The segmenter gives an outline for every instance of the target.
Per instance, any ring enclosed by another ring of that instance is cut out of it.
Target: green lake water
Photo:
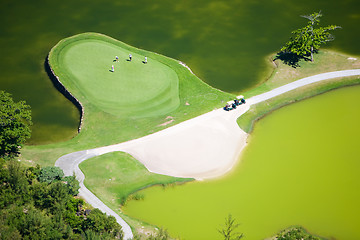
[[[160,53],[187,63],[200,78],[211,85],[225,91],[240,92],[255,86],[266,79],[267,70],[264,58],[277,50],[288,40],[291,31],[304,25],[306,20],[298,16],[320,10],[324,13],[321,23],[342,25],[342,29],[335,32],[336,40],[327,47],[354,55],[360,55],[359,32],[360,16],[360,0],[305,0],[301,1],[289,0],[250,1],[240,0],[195,0],[174,1],[164,0],[112,1],[28,0],[10,1],[2,0],[0,4],[0,89],[12,93],[15,100],[25,100],[31,105],[34,124],[30,144],[41,144],[67,140],[76,135],[79,122],[79,111],[54,88],[44,69],[44,62],[49,51],[60,39],[84,32],[101,32],[133,46]],[[146,201],[130,204],[126,210],[134,216],[169,229],[171,233],[190,239],[219,239],[216,229],[220,228],[227,214],[231,213],[241,224],[240,230],[250,239],[259,239],[270,236],[279,230],[293,224],[302,224],[312,232],[327,236],[334,236],[340,239],[360,239],[359,228],[359,180],[357,176],[359,148],[356,138],[359,134],[359,108],[358,101],[359,87],[336,91],[277,111],[257,124],[241,162],[234,173],[223,179],[211,182],[194,183],[166,190],[151,188],[146,194]],[[330,95],[342,100],[330,105]],[[284,116],[292,118],[280,121]]]
[[[34,125],[30,144],[39,144],[66,140],[76,135],[79,119],[79,111],[55,89],[44,70],[44,61],[51,48],[61,39],[83,32],[100,32],[137,47],[163,54],[187,63],[200,78],[211,85],[225,91],[238,92],[255,86],[266,79],[267,71],[264,58],[279,49],[288,39],[291,31],[304,25],[306,20],[298,16],[320,10],[324,13],[321,24],[338,24],[344,28],[335,32],[336,40],[327,47],[360,56],[359,32],[360,16],[360,2],[356,0],[305,0],[301,1],[289,0],[248,1],[242,0],[230,0],[226,1],[214,0],[186,0],[180,1],[158,0],[153,1],[139,0],[135,1],[117,0],[88,1],[84,0],[72,1],[68,0],[58,1],[25,0],[11,1],[2,0],[0,4],[0,89],[12,93],[15,100],[26,100],[32,107]]]
[[[240,224],[239,231],[244,233],[246,239],[262,239],[272,236],[281,230],[293,225],[303,225],[309,232],[331,239],[360,239],[360,173],[360,145],[359,141],[360,131],[360,105],[359,101],[360,85],[337,90],[281,108],[257,122],[248,144],[241,157],[240,162],[232,173],[223,178],[210,181],[196,182],[170,188],[153,187],[144,191],[145,201],[132,201],[123,209],[131,216],[167,229],[174,236],[179,236],[187,240],[205,240],[222,239],[217,230],[223,226],[225,217],[231,213]]]

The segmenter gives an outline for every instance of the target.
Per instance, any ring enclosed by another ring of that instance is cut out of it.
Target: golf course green
[[[147,63],[144,62],[145,57],[143,54],[132,51],[128,48],[123,48],[119,46],[119,42],[109,40],[105,41],[98,39],[91,38],[91,33],[83,36],[76,36],[60,43],[57,47],[57,57],[51,62],[51,66],[55,65],[62,69],[62,74],[66,74],[67,85],[71,85],[77,88],[86,99],[101,110],[116,116],[127,115],[140,117],[149,116],[155,116],[161,114],[165,114],[176,109],[179,105],[178,77],[174,70],[154,59],[148,59]],[[129,59],[129,54],[132,54],[132,60]]]

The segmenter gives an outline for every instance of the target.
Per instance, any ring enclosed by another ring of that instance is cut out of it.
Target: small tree
[[[238,240],[242,238],[243,238],[243,234],[238,232],[235,232],[239,226],[240,225],[235,223],[235,219],[233,219],[231,214],[230,213],[226,219],[225,217],[225,227],[222,229],[217,231],[225,238],[222,239],[227,240]]]
[[[63,182],[64,180],[66,183],[66,185],[69,191],[69,194],[74,195],[74,196],[78,194],[79,193],[79,189],[80,187],[79,182],[76,178],[74,174],[73,176],[67,176],[63,178]]]
[[[308,24],[304,27],[296,30],[292,32],[292,36],[288,42],[281,48],[281,52],[292,53],[302,58],[311,55],[311,61],[313,61],[313,53],[319,49],[321,45],[327,42],[334,40],[334,36],[330,34],[330,31],[335,29],[342,28],[340,26],[332,25],[325,27],[321,27],[315,28],[320,22],[320,17],[322,16],[321,11],[312,13],[314,14],[308,15],[301,16],[309,20]]]
[[[10,94],[0,90],[0,157],[13,157],[19,155],[19,150],[28,138],[30,138],[31,133],[30,126],[32,125],[30,105],[26,105],[25,101],[14,102]]]

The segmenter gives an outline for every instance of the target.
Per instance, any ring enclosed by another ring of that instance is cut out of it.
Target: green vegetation
[[[134,192],[150,186],[157,185],[167,186],[176,182],[184,182],[194,180],[192,179],[177,178],[164,175],[156,174],[149,172],[142,164],[127,153],[119,152],[113,152],[86,160],[80,164],[80,168],[86,176],[92,176],[85,178],[85,185],[90,189],[104,202],[113,209],[119,208],[119,205],[124,205],[128,198],[132,200],[140,200],[144,198],[144,196]]]
[[[288,42],[281,48],[281,52],[279,58],[285,60],[285,62],[289,63],[289,54],[290,56],[290,60],[294,60],[296,62],[290,61],[291,65],[296,66],[297,59],[304,58],[310,55],[311,62],[313,59],[313,53],[317,51],[321,45],[325,43],[333,40],[335,38],[328,31],[334,30],[340,28],[340,26],[332,25],[325,27],[314,28],[320,23],[320,19],[318,19],[322,16],[321,12],[316,12],[310,15],[301,16],[309,20],[308,24],[304,27],[296,30],[292,32],[292,36]],[[296,57],[291,59],[291,56]]]
[[[1,128],[0,135],[2,150],[0,157],[0,239],[122,239],[123,233],[120,226],[112,216],[107,216],[98,209],[90,210],[83,207],[84,201],[73,196],[78,194],[80,186],[74,176],[63,177],[63,171],[57,167],[46,167],[41,169],[39,165],[35,167],[25,167],[14,158],[20,153],[19,148],[31,134],[29,126],[31,122],[31,109],[22,101],[14,103],[10,95],[4,92],[0,92],[0,100],[2,104],[0,109],[1,121]]]
[[[73,193],[77,191],[79,187],[78,182],[76,190],[70,191],[69,185],[66,179],[54,179],[51,181],[41,181],[40,179],[45,171],[39,167],[25,167],[15,160],[6,161],[0,158],[0,238],[3,239],[113,239],[122,239],[123,234],[120,226],[112,216],[108,216],[97,209],[90,210],[84,208],[84,200],[74,197]]]
[[[301,227],[293,227],[280,232],[275,238],[275,239],[280,240],[300,240],[298,239],[305,240],[321,240],[322,238],[317,237],[310,234],[311,233],[306,232],[306,230]]]
[[[39,177],[39,181],[42,182],[50,183],[56,181],[58,181],[62,179],[64,175],[63,171],[58,167],[53,166],[49,166],[41,169]]]
[[[116,116],[138,117],[163,115],[175,110],[179,105],[178,78],[176,73],[168,66],[156,60],[149,59],[147,64],[143,64],[144,58],[143,54],[134,52],[128,48],[122,48],[117,45],[115,41],[103,41],[103,39],[73,37],[58,45],[50,54],[50,63],[55,72],[59,75],[61,81],[66,85],[68,90],[74,94],[79,99],[82,104],[96,106],[100,110]],[[132,62],[127,58],[130,52],[132,55]],[[114,73],[110,70],[114,65]],[[118,60],[114,59],[117,54]]]
[[[240,225],[241,224],[237,224],[231,214],[229,214],[227,218],[225,220],[225,227],[224,225],[223,229],[219,230],[219,233],[222,235],[224,240],[240,240],[242,237],[243,239],[243,234],[238,232],[235,232],[236,230]]]
[[[296,80],[310,76],[326,72],[359,68],[360,64],[360,60],[349,60],[348,56],[338,53],[324,50],[319,52],[316,57],[316,62],[302,62],[299,68],[295,69],[279,60],[271,61],[271,64],[275,63],[276,67],[268,80],[260,86],[245,93],[244,94],[247,98],[266,92]],[[246,132],[251,132],[254,122],[268,113],[288,104],[326,92],[330,90],[346,86],[358,84],[360,83],[360,77],[348,77],[346,78],[330,79],[294,90],[253,106],[237,120],[238,125]]]
[[[161,228],[157,230],[156,229],[156,233],[151,233],[150,236],[144,238],[139,235],[135,234],[133,239],[136,240],[142,240],[140,239],[149,240],[170,240],[172,239],[166,229]]]
[[[30,138],[31,132],[30,127],[32,123],[31,118],[31,113],[30,106],[26,105],[25,101],[14,102],[10,94],[0,90],[0,158],[18,156],[20,149],[28,138]]]

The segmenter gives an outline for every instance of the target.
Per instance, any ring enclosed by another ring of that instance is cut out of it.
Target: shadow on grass
[[[311,61],[310,57],[310,53],[308,56],[300,56],[294,53],[288,52],[279,52],[274,59],[274,61],[276,60],[280,60],[285,64],[290,66],[294,68],[300,67],[300,66],[299,62],[302,60],[307,61]],[[318,53],[316,52],[318,51],[314,51],[314,54]]]
[[[289,52],[279,52],[274,59],[275,60],[280,60],[285,64],[290,66],[294,68],[300,67],[299,61],[304,58],[299,56],[299,55]]]

